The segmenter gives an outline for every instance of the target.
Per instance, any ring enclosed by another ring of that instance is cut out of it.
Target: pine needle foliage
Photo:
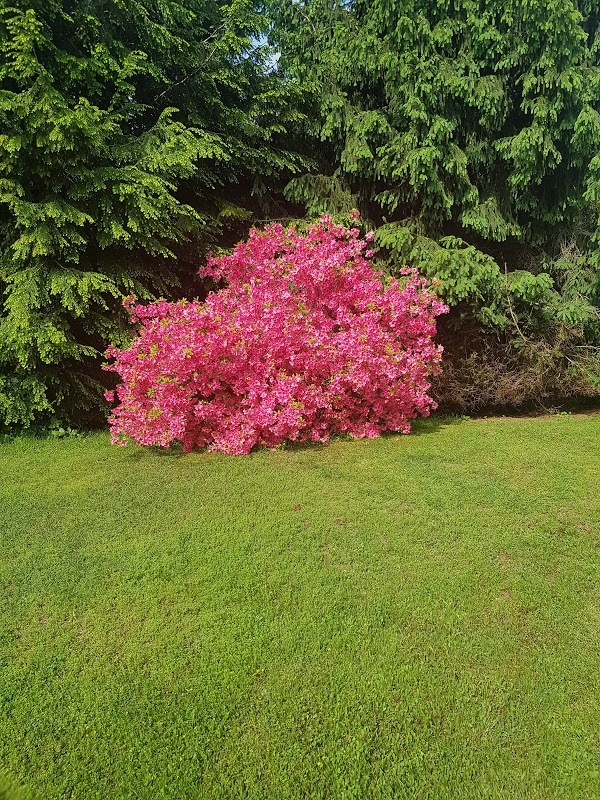
[[[494,353],[504,350],[507,360],[518,350],[559,352],[561,375],[585,352],[586,365],[600,343],[600,12],[591,0],[276,0],[272,0],[273,38],[281,52],[279,69],[288,79],[308,87],[312,98],[305,133],[320,156],[319,174],[296,175],[286,187],[288,198],[304,203],[308,214],[344,214],[355,205],[377,230],[376,242],[391,265],[411,264],[440,282],[443,299],[454,308],[447,324],[461,330],[466,346],[459,354],[451,352],[454,331],[447,339],[447,354],[464,360],[475,337],[492,338]],[[597,357],[590,386],[600,381],[600,361]]]
[[[58,419],[64,422],[99,410],[103,388],[98,381],[101,356],[108,342],[119,343],[126,328],[120,302],[126,294],[146,298],[176,293],[179,282],[196,273],[198,256],[204,252],[224,225],[249,214],[234,185],[260,176],[263,180],[298,167],[298,159],[286,149],[282,135],[286,121],[296,116],[287,103],[289,91],[266,67],[267,52],[256,42],[266,22],[249,0],[87,0],[11,0],[0,7],[0,426],[24,425]]]
[[[306,134],[320,140],[322,174],[295,177],[287,187],[288,197],[303,202],[310,214],[345,212],[353,202],[381,228],[377,241],[403,262],[410,262],[443,279],[449,303],[468,298],[487,321],[503,322],[487,295],[500,296],[505,260],[509,269],[528,266],[533,254],[556,254],[556,242],[565,240],[585,215],[600,218],[600,14],[590,0],[442,0],[273,0],[274,38],[281,50],[280,71],[313,89],[312,124]],[[600,265],[598,228],[593,219],[590,232],[594,266]]]

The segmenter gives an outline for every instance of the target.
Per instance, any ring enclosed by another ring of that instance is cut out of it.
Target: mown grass
[[[417,424],[415,435],[232,457],[199,453],[181,456],[110,446],[105,435],[59,441],[26,439],[0,446],[0,556],[2,612],[0,623],[0,797],[41,799],[182,798],[329,798],[534,799],[599,797],[599,612],[597,543],[600,529],[600,417],[559,417],[538,420],[428,421]]]

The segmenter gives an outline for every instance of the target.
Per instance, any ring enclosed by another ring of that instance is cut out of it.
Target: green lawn
[[[233,457],[199,453],[184,456],[110,446],[105,434],[60,441],[26,439],[0,446],[1,610],[0,630],[0,798],[112,800],[122,798],[376,799],[429,798],[433,800],[599,798],[600,662],[599,645],[600,417],[561,416],[534,420],[430,421],[418,423],[414,435]]]

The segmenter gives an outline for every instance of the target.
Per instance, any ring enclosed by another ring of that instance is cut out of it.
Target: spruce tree
[[[445,297],[452,305],[468,300],[482,319],[499,324],[507,321],[501,300],[505,278],[503,269],[543,271],[544,261],[558,253],[558,243],[575,238],[588,253],[591,268],[600,268],[600,14],[592,0],[388,0],[271,0],[275,25],[272,36],[281,51],[280,72],[312,90],[311,125],[305,131],[321,155],[321,171],[294,178],[286,189],[289,197],[304,203],[309,213],[344,212],[356,205],[378,227],[378,241],[400,262],[407,262],[442,280]],[[529,292],[544,294],[550,279],[531,274],[513,280],[526,282]]]
[[[271,0],[274,42],[280,51],[279,70],[286,80],[308,90],[306,137],[321,166],[291,180],[286,190],[288,198],[304,203],[309,217],[326,211],[343,215],[358,206],[368,224],[377,228],[376,242],[391,268],[411,264],[439,282],[438,292],[453,309],[442,323],[446,370],[435,389],[438,399],[463,409],[539,400],[544,396],[600,392],[600,14],[597,3],[584,0],[300,0]]]
[[[234,186],[241,180],[249,190],[252,180],[267,181],[285,169],[295,169],[296,158],[285,150],[280,133],[286,120],[286,89],[265,66],[265,51],[256,42],[266,24],[250,0],[85,0],[14,0],[0,9],[0,426],[25,425],[57,419],[68,421],[99,411],[103,388],[99,380],[103,350],[109,342],[119,344],[125,329],[120,301],[130,293],[142,298],[176,293],[178,284],[197,271],[198,261],[224,224],[249,214]]]

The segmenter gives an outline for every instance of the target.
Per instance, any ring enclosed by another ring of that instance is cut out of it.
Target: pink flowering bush
[[[372,438],[384,431],[410,432],[410,419],[429,413],[434,404],[428,394],[429,376],[438,369],[442,349],[433,342],[436,316],[446,310],[414,270],[405,269],[402,280],[386,280],[370,264],[372,233],[361,239],[358,230],[345,228],[324,217],[303,233],[274,223],[262,231],[252,230],[248,241],[237,246],[231,255],[210,258],[203,273],[225,283],[225,287],[209,295],[206,302],[158,302],[144,306],[129,302],[131,317],[139,325],[139,334],[128,349],[107,351],[113,362],[106,368],[117,373],[122,381],[116,391],[117,404],[110,419],[113,442],[123,444],[130,438],[143,445],[168,445],[179,440],[186,451],[198,446],[233,454],[248,453],[255,445],[275,446],[285,441],[327,441],[333,433]]]

